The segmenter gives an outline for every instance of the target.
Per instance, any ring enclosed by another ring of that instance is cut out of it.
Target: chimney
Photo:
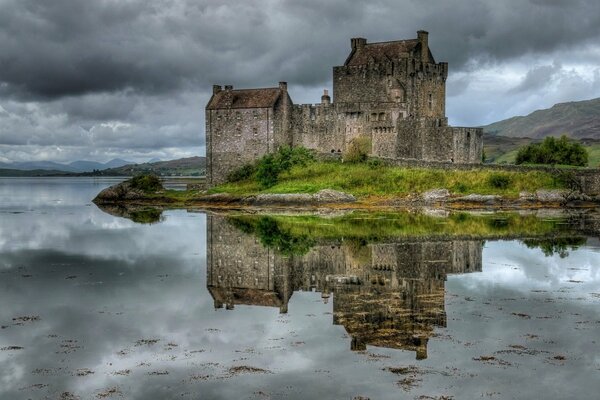
[[[329,95],[328,94],[328,90],[326,89],[324,89],[324,92],[321,98],[321,103],[324,104],[329,104],[331,103],[331,99]]]
[[[421,46],[421,61],[424,63],[428,63],[429,61],[428,35],[428,32],[423,30],[419,30],[417,33],[418,41]]]
[[[280,83],[279,81],[279,89],[283,91],[287,91],[287,82],[285,82],[281,81]]]
[[[221,85],[213,85],[213,95],[219,93],[222,89]]]
[[[363,48],[366,45],[367,41],[365,38],[351,38],[351,46],[352,50],[355,50]]]
[[[224,88],[225,91],[229,91],[233,90],[233,86],[231,85],[225,85]]]

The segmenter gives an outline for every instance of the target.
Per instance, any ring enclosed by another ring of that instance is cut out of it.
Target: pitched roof
[[[369,43],[366,44],[361,48],[356,49],[345,64],[351,66],[368,64],[373,61],[377,63],[393,60],[401,58],[403,54],[410,53],[416,48],[419,43],[418,39],[412,39],[408,40],[392,41],[387,42]]]
[[[220,92],[214,94],[207,105],[207,109],[224,109],[255,108],[268,108],[274,106],[281,93],[281,88],[261,88],[257,89],[221,90]]]

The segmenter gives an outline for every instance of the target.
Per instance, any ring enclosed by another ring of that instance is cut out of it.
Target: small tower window
[[[431,93],[430,93],[428,97],[428,104],[430,112],[432,109],[433,111],[433,97]]]

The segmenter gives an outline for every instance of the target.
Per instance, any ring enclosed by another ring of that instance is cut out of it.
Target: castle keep
[[[374,43],[369,43],[363,38],[351,38],[351,50],[344,64],[333,68],[333,102],[326,89],[319,104],[294,104],[288,93],[286,82],[280,82],[278,87],[255,89],[235,89],[231,86],[213,86],[213,94],[206,107],[207,179],[209,186],[223,182],[230,172],[284,146],[303,146],[321,153],[343,154],[349,143],[358,136],[367,136],[372,141],[370,155],[382,158],[465,164],[481,163],[482,149],[482,129],[449,127],[445,113],[445,91],[448,66],[445,62],[436,63],[428,45],[428,32],[419,31],[416,39]]]

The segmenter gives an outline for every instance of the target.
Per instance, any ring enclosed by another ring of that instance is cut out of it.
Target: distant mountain
[[[106,163],[102,163],[91,161],[75,161],[68,164],[69,167],[77,172],[91,172],[95,170],[101,170],[109,168],[117,168],[126,165],[131,164],[131,162],[121,159],[113,159]]]
[[[527,137],[535,139],[543,138],[547,136],[555,136],[566,135],[570,137],[579,139],[586,138],[600,139],[600,98],[591,100],[556,104],[550,109],[538,110],[526,116],[519,116],[493,123],[483,127],[485,133],[489,135],[515,137]]]
[[[67,165],[63,164],[48,162],[14,163],[0,163],[0,176],[120,176],[131,176],[142,173],[153,173],[163,176],[205,176],[206,161],[206,157],[191,157],[176,160],[137,164],[128,163],[127,161],[118,159],[112,160],[107,163],[98,163],[87,161],[77,161]],[[116,167],[107,168],[109,164],[116,165]],[[28,169],[27,166],[33,166]]]
[[[191,157],[174,160],[154,162],[150,163],[134,164],[127,165],[116,168],[112,168],[101,171],[97,174],[106,176],[111,175],[130,176],[142,173],[153,173],[164,176],[201,176],[205,175],[206,161],[206,157]]]
[[[153,158],[149,160],[148,163],[152,163],[161,162],[162,160],[158,158]]]
[[[34,170],[40,170],[59,171],[72,173],[85,172],[91,172],[95,170],[103,170],[109,168],[116,168],[132,163],[128,161],[120,159],[114,159],[106,163],[102,163],[91,161],[86,161],[80,160],[65,164],[55,162],[47,161],[20,162],[12,163],[0,163],[0,168],[4,169],[21,170],[25,170],[29,171]]]

